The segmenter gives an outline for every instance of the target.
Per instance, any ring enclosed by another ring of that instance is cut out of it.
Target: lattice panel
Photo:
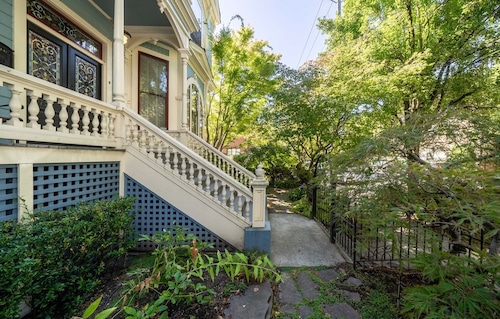
[[[232,251],[236,250],[233,246],[226,242],[209,230],[148,189],[144,186],[125,174],[125,196],[136,197],[134,210],[136,214],[134,223],[135,231],[140,234],[152,235],[163,230],[171,230],[178,226],[187,230],[187,232],[196,235],[201,242],[207,243],[211,243],[216,250],[222,250],[227,249]],[[152,242],[140,241],[136,248],[139,250],[152,250],[156,247]]]
[[[119,192],[119,185],[120,167],[119,162],[99,162],[97,163],[77,163],[51,164],[35,165],[33,174],[34,200],[34,204],[35,212],[49,210],[65,210],[83,201],[92,201],[113,199]]]
[[[18,216],[18,202],[17,198],[18,194],[18,186],[17,165],[0,165],[0,222],[11,220],[17,220]]]

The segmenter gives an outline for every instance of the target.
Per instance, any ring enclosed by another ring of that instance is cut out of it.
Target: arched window
[[[195,134],[202,137],[203,127],[203,117],[202,96],[197,86],[191,83],[188,87],[188,94],[189,120],[190,130]]]

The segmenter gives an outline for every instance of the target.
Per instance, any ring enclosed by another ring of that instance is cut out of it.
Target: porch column
[[[113,71],[112,80],[113,100],[113,104],[124,109],[125,105],[125,77],[124,36],[124,0],[115,0],[114,5],[114,27],[113,50]]]
[[[266,212],[267,200],[266,189],[269,184],[267,180],[264,177],[265,172],[260,163],[255,172],[256,178],[250,182],[253,192],[253,206],[252,223],[252,227],[257,228],[262,227],[266,227]]]
[[[182,110],[181,125],[181,129],[185,130],[189,130],[188,115],[189,109],[187,103],[188,100],[187,95],[187,68],[189,56],[189,49],[180,49],[179,51],[181,55],[182,63]]]

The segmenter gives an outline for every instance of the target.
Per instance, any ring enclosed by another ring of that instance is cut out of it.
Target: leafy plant
[[[90,304],[84,312],[82,316],[83,317],[74,317],[71,319],[87,319],[91,317],[100,305],[102,298],[102,296],[101,296]],[[94,319],[105,319],[109,317],[117,308],[118,307],[114,307],[103,310],[94,316]]]
[[[459,256],[447,253],[439,254],[424,254],[415,260],[416,267],[421,270],[423,274],[430,284],[425,286],[418,286],[410,288],[405,291],[405,305],[402,311],[412,318],[420,318],[424,316],[428,318],[495,318],[500,314],[500,293],[498,289],[500,268],[500,256],[490,256],[483,254],[481,258],[475,257]]]
[[[204,284],[207,277],[214,281],[216,276],[223,272],[234,282],[243,277],[247,282],[252,281],[262,282],[267,278],[278,281],[282,279],[267,256],[259,256],[252,259],[240,252],[232,253],[226,250],[223,254],[219,251],[214,255],[199,253],[206,245],[199,243],[194,235],[185,233],[183,229],[177,227],[173,230],[166,230],[150,236],[143,234],[141,240],[153,241],[158,246],[153,253],[155,260],[153,267],[149,270],[143,269],[135,272],[136,279],[128,283],[128,287],[123,300],[128,304],[123,308],[130,318],[150,318],[154,316],[166,318],[169,305],[180,304],[188,305],[194,302],[202,304],[210,301],[215,292]],[[145,296],[151,293],[157,296],[155,301],[142,306],[138,309],[134,307],[132,301],[136,304]]]
[[[0,317],[11,318],[17,317],[19,303],[23,300],[29,300],[37,318],[55,317],[72,314],[76,308],[98,284],[99,276],[104,270],[107,262],[124,254],[134,243],[131,226],[133,217],[130,212],[133,204],[133,197],[115,200],[81,204],[64,212],[52,211],[29,214],[29,218],[18,224],[4,223],[0,235]]]

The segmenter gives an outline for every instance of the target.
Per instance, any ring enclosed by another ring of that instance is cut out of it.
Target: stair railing
[[[218,202],[221,206],[252,225],[253,199],[252,190],[237,181],[216,166],[210,163],[183,144],[133,111],[124,109],[126,128],[124,146],[135,148],[169,172],[177,176],[177,177],[214,201]]]
[[[201,138],[192,132],[184,130],[182,131],[173,131],[171,130],[166,132],[186,145],[202,157],[226,173],[239,182],[249,187],[252,180],[256,179],[256,175],[245,168]]]

